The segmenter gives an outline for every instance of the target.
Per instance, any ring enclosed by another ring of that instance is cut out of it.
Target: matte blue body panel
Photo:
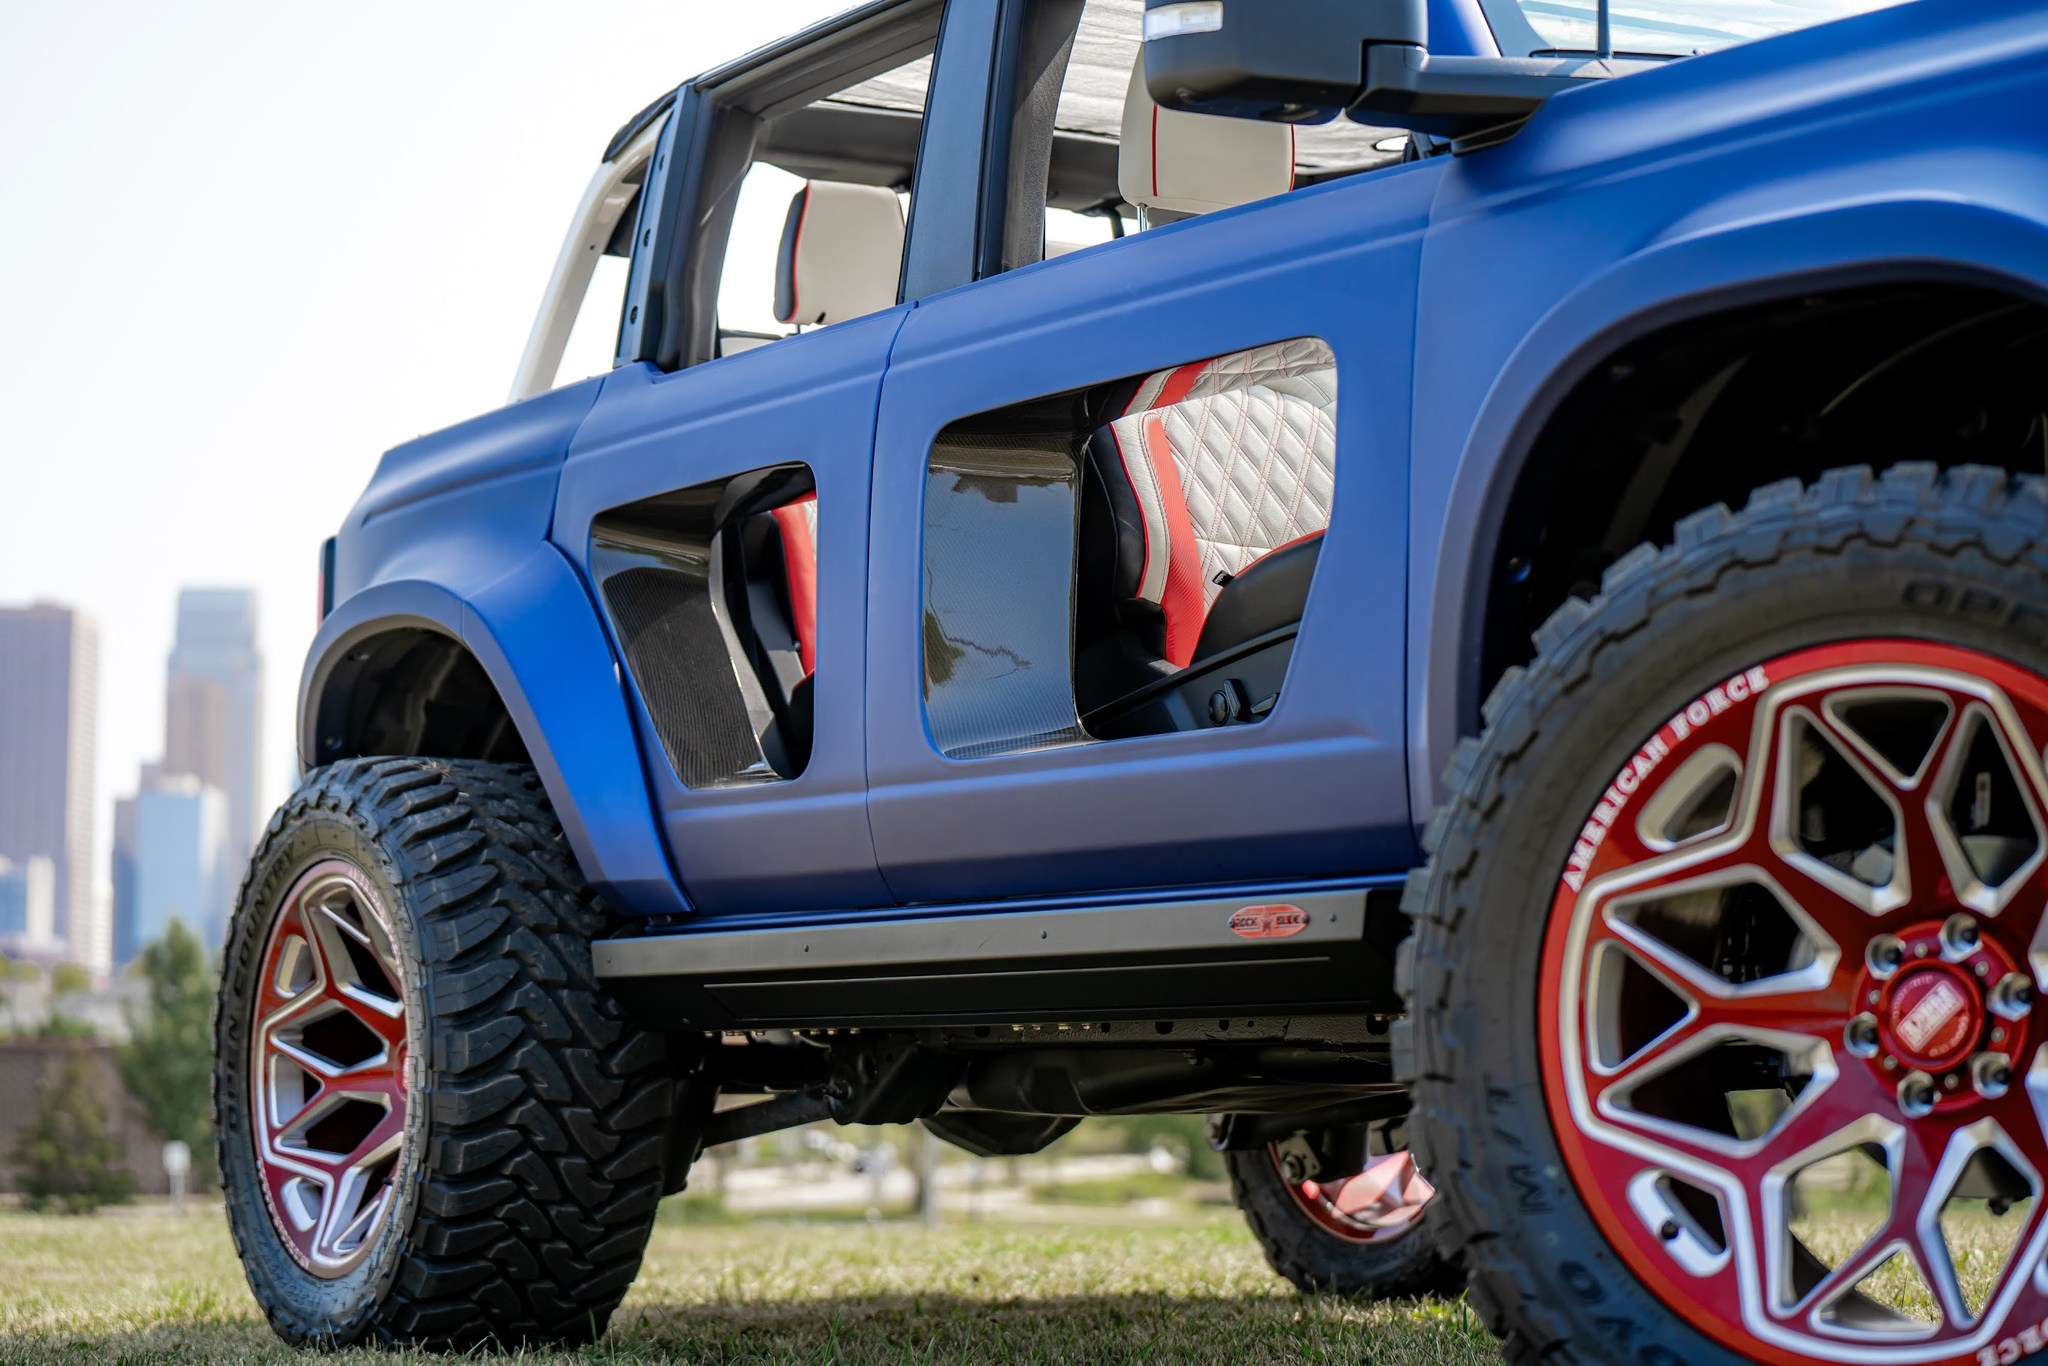
[[[703,915],[885,905],[891,900],[876,868],[865,803],[863,636],[870,464],[876,404],[890,345],[909,308],[904,306],[665,376],[644,363],[615,371],[576,439],[563,479],[552,537],[565,554],[585,566],[592,518],[604,509],[661,492],[785,461],[806,461],[816,477],[819,514],[819,602],[813,750],[806,770],[792,781],[694,792],[682,785],[660,751],[644,713],[637,718],[668,840],[693,902]]]
[[[594,379],[556,389],[393,448],[383,456],[367,488],[347,516],[337,540],[332,599],[338,604],[369,584],[419,576],[440,583],[460,594],[505,572],[511,562],[545,536],[553,510],[554,488],[573,435],[596,399],[604,381]]]
[[[589,872],[631,911],[663,915],[689,908],[669,869],[681,868],[703,920],[753,914],[761,924],[906,913],[897,903],[972,905],[1176,887],[1193,896],[1315,879],[1396,875],[1409,866],[1453,743],[1476,724],[1480,634],[1498,527],[1537,429],[1569,386],[1625,340],[1695,313],[1848,280],[1967,277],[2048,299],[2048,5],[1921,2],[1561,94],[1504,144],[1339,182],[1087,250],[671,376],[638,364],[401,447],[387,457],[337,543],[337,608],[316,641],[303,688],[308,723],[333,654],[378,628],[436,629],[470,644],[506,699]],[[921,497],[931,436],[949,420],[1023,399],[1305,333],[1324,337],[1339,356],[1339,456],[1336,511],[1283,701],[1265,724],[980,760],[944,760],[926,735],[921,698]],[[621,675],[584,575],[591,518],[604,507],[786,459],[813,466],[822,503],[817,743],[808,771],[790,783],[695,793],[675,781]],[[1438,52],[1487,51],[1474,0],[1430,0]]]
[[[1437,56],[1499,57],[1502,53],[1478,0],[1427,0],[1427,18],[1431,52]]]
[[[1410,855],[1400,655],[1386,646],[1400,637],[1412,294],[1428,207],[1445,163],[1421,162],[1126,238],[924,300],[901,330],[884,387],[875,458],[874,563],[868,610],[870,812],[878,858],[895,895],[904,902],[955,901],[1104,889],[1332,876],[1404,865]],[[1320,336],[1336,352],[1339,389],[1336,504],[1286,688],[1263,724],[967,760],[946,759],[928,738],[922,696],[922,495],[932,438],[956,417],[1296,336]]]
[[[326,678],[341,657],[383,630],[427,628],[463,642],[482,664],[513,717],[588,878],[617,906],[646,915],[687,911],[653,815],[636,738],[608,643],[573,568],[545,541],[562,461],[600,386],[592,381],[554,391],[395,449],[387,455],[336,541],[336,609],[325,619],[309,653],[301,688],[300,756],[309,765],[319,762],[319,737],[312,732]]]
[[[1850,277],[1899,279],[1973,275],[2038,295],[2048,277],[2048,6],[1915,3],[1572,91],[1548,103],[1513,140],[1483,153],[1452,159],[1424,249],[1418,311],[1408,636],[1412,810],[1419,828],[1439,798],[1438,779],[1458,739],[1476,725],[1479,642],[1495,535],[1524,456],[1552,406],[1584,371],[1629,338],[1684,316]]]

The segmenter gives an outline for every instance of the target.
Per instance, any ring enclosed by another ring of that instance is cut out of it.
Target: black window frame
[[[644,190],[619,345],[621,362],[648,361],[663,370],[676,370],[717,357],[716,297],[739,188],[769,121],[934,51],[946,7],[944,0],[877,0],[712,71],[679,87]]]
[[[928,53],[935,55],[916,157],[898,302],[913,301],[1043,259],[1045,203],[1054,142],[1054,115],[1084,0],[877,0],[693,80],[677,89],[642,192],[618,348],[619,362],[645,361],[670,372],[717,356],[716,297],[740,182],[753,162],[767,122]]]

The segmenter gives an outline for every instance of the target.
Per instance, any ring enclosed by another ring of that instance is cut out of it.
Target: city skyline
[[[190,775],[225,794],[225,856],[236,868],[247,862],[257,828],[261,764],[262,662],[258,642],[258,602],[251,589],[187,587],[179,590],[174,645],[166,666],[164,752],[159,764],[166,775]]]
[[[54,864],[54,928],[70,960],[100,972],[110,967],[112,946],[108,913],[96,895],[93,869],[98,737],[99,643],[96,623],[84,613],[60,604],[40,602],[21,606],[0,606],[0,856],[16,862],[45,857]]]
[[[90,616],[63,603],[0,604],[0,908],[0,933],[12,953],[73,962],[100,974],[119,968],[162,932],[175,914],[214,948],[223,938],[232,897],[265,809],[261,780],[261,662],[256,594],[248,588],[199,587],[179,590],[174,645],[163,665],[164,758],[143,763],[102,814],[95,762],[100,740],[98,628]],[[95,865],[101,815],[111,816],[105,879]]]
[[[259,816],[261,751],[261,656],[257,639],[258,596],[248,588],[185,587],[177,595],[175,636],[163,673],[164,741],[162,758],[140,764],[132,793],[115,800],[110,866],[114,964],[118,969],[164,933],[173,917],[182,921],[212,950],[224,940],[233,895],[250,854]]]
[[[576,203],[613,131],[663,89],[834,10],[839,0],[788,0],[731,8],[626,0],[603,26],[567,24],[548,6],[467,1],[424,7],[377,0],[335,11],[231,2],[196,10],[115,0],[110,8],[0,6],[0,126],[25,135],[0,139],[0,174],[18,201],[50,209],[0,217],[0,287],[10,326],[0,330],[0,409],[13,442],[0,514],[0,602],[63,601],[95,617],[102,634],[96,882],[108,884],[111,797],[131,792],[140,763],[164,756],[163,667],[173,642],[178,585],[241,584],[258,592],[264,669],[259,819],[294,785],[296,685],[314,629],[319,543],[337,530],[386,449],[501,404]],[[94,365],[108,317],[150,319],[151,363],[123,368],[116,391]],[[424,249],[420,217],[387,206],[455,204],[492,228],[459,254]],[[221,232],[222,205],[243,204],[281,231]],[[320,260],[320,282],[280,309],[276,288]],[[485,108],[496,110],[497,134],[451,160]],[[151,204],[146,250],[136,250],[131,208]],[[252,201],[249,166],[276,167]],[[760,231],[770,262],[782,218]],[[87,260],[94,270],[56,270],[50,262]],[[81,539],[77,518],[89,509],[94,533]]]

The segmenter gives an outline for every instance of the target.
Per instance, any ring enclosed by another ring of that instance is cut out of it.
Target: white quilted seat
[[[1152,374],[1093,443],[1117,526],[1117,586],[1121,596],[1157,610],[1163,629],[1162,656],[1179,667],[1193,660],[1211,609],[1225,585],[1267,558],[1318,537],[1327,529],[1334,495],[1336,378],[1334,355],[1319,339],[1299,339],[1262,346]]]
[[[1232,612],[1227,634],[1283,616],[1297,621],[1334,495],[1336,377],[1333,353],[1319,340],[1297,338],[1153,373],[1090,444],[1116,522],[1115,590],[1163,658],[1181,668],[1225,643],[1202,636],[1225,585],[1267,560],[1269,588],[1250,612]],[[1294,136],[1287,126],[1162,110],[1144,87],[1141,56],[1126,95],[1118,175],[1122,192],[1150,223],[1221,209],[1284,193],[1293,186]]]

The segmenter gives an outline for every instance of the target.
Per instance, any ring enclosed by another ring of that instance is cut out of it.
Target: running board
[[[895,916],[873,921],[694,930],[603,941],[594,946],[596,972],[636,1019],[664,1029],[745,1029],[775,1027],[905,1027],[1046,1021],[1080,1023],[1209,1015],[1399,1013],[1393,978],[1394,947],[1407,932],[1396,885],[1218,898]]]

